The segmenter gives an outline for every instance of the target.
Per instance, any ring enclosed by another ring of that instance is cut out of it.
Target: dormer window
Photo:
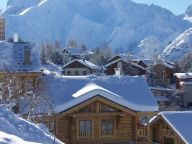
[[[23,52],[24,59],[23,60],[23,64],[26,65],[30,65],[31,64],[30,55],[30,48],[28,47],[24,47]]]

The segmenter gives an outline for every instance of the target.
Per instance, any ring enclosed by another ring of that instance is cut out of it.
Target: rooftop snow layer
[[[63,76],[56,74],[52,74],[50,73],[42,78],[45,80],[47,89],[45,90],[45,94],[49,96],[51,101],[54,103],[56,112],[61,112],[66,110],[70,107],[74,106],[82,102],[87,100],[87,99],[100,94],[104,97],[121,105],[131,109],[135,111],[158,111],[158,106],[154,97],[148,87],[144,78],[142,77],[134,77],[124,76],[120,77],[112,76],[99,77],[95,76]],[[88,85],[93,82],[95,84]]]
[[[175,76],[182,79],[192,78],[192,73],[175,73],[174,76]]]
[[[45,132],[41,129],[39,128],[35,125],[19,117],[6,108],[6,106],[2,105],[0,105],[0,143],[7,144],[13,143],[23,144],[32,142],[35,143],[52,144],[54,140],[54,138],[52,135]],[[62,144],[59,140],[56,139],[56,143],[59,144],[59,143]]]
[[[192,111],[186,111],[182,112],[161,112],[160,114],[166,121],[175,131],[182,139],[186,144],[192,144],[192,127],[191,123],[192,119]]]
[[[98,66],[89,61],[80,59],[76,59],[72,61],[63,66],[63,68],[64,68],[74,62],[78,62],[82,64],[91,69],[95,69],[93,70],[98,69]]]

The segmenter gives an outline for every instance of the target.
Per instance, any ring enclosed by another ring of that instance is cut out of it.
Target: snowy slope
[[[46,40],[53,41],[57,40],[62,41],[64,45],[71,39],[77,40],[79,44],[85,43],[89,48],[95,47],[104,43],[109,43],[114,49],[117,48],[129,49],[133,53],[135,48],[141,40],[149,36],[154,36],[162,42],[166,40],[169,36],[180,33],[189,27],[191,23],[182,20],[181,18],[174,15],[169,11],[158,6],[152,5],[137,4],[129,0],[77,0],[79,1],[63,0],[9,0],[7,9],[4,13],[6,20],[6,36],[7,38],[11,37],[14,31],[18,31],[21,36],[24,40],[36,41],[41,42]]]
[[[163,52],[160,56],[160,60],[161,59],[169,61],[175,62],[182,58],[183,56],[187,54],[192,53],[192,28],[191,28],[187,30],[179,36],[169,45],[165,48]]]
[[[152,37],[148,37],[141,41],[141,42],[138,46],[139,52],[139,56],[143,58],[153,59],[157,57],[158,55],[162,53],[163,49],[162,43],[157,39],[156,38],[151,36]]]
[[[52,144],[54,140],[54,138],[52,135],[45,132],[41,129],[39,128],[35,125],[21,118],[20,118],[14,114],[3,105],[0,105],[0,143],[5,144],[9,144],[11,143],[16,144],[35,143]],[[60,141],[56,140],[56,143],[61,143]]]

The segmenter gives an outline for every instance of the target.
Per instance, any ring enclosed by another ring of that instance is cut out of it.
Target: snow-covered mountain
[[[192,5],[188,6],[188,7],[186,11],[184,19],[189,21],[192,22]]]
[[[8,3],[7,8],[3,15],[6,17],[6,37],[7,39],[11,37],[14,31],[18,31],[23,40],[40,42],[45,41],[61,41],[63,45],[68,43],[71,39],[75,40],[80,44],[86,44],[90,48],[95,47],[104,43],[108,43],[113,49],[119,48],[123,49],[127,49],[131,52],[138,52],[134,50],[140,42],[147,37],[152,36],[156,37],[161,42],[167,41],[167,38],[172,38],[172,40],[180,33],[189,28],[192,24],[187,21],[183,21],[180,17],[174,15],[168,10],[152,4],[152,5],[139,4],[135,3],[130,0],[80,0],[76,1],[68,0],[9,0]]]
[[[160,57],[160,59],[162,59],[168,61],[175,62],[179,60],[184,56],[187,54],[192,53],[192,28],[191,28],[187,30],[175,39],[171,44],[166,47]]]
[[[162,43],[156,38],[151,36],[149,37],[148,37],[141,41],[141,42],[138,46],[139,56],[142,58],[154,59],[155,58],[160,54],[162,53],[163,48]]]

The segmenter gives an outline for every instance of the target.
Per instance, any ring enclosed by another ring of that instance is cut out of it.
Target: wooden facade
[[[159,144],[185,144],[185,143],[174,130],[164,119],[162,116],[158,116],[150,125],[150,136],[151,142]]]
[[[56,124],[56,136],[61,140],[67,144],[91,144],[95,143],[100,144],[125,144],[129,142],[136,142],[139,144],[147,144],[149,139],[149,127],[147,127],[148,120],[156,113],[152,112],[136,112],[130,109],[124,107],[106,99],[100,96],[96,96],[92,98],[61,113],[57,115]]]
[[[77,60],[77,62],[75,59],[74,61],[67,65],[63,67],[63,74],[66,75],[87,75],[92,74],[96,72],[96,69],[93,69],[90,67],[81,63]],[[83,59],[82,61],[84,62]],[[85,62],[86,64],[86,61]]]
[[[153,66],[153,70],[152,70],[154,74],[156,82],[156,84],[158,84],[160,86],[165,86],[169,85],[174,82],[174,74],[175,70],[174,68],[170,68],[164,65],[164,64],[159,63]]]
[[[116,68],[120,69],[121,76],[122,75],[131,75],[129,76],[141,75],[145,74],[145,72],[144,68],[139,68],[141,67],[136,65],[138,64],[134,64],[131,62],[126,62],[120,59],[119,62],[117,59],[116,62],[112,63],[113,64],[107,65],[105,67],[105,74],[108,75],[115,75],[115,69],[118,69]],[[116,56],[114,59],[117,58]]]
[[[2,17],[0,17],[0,40],[5,40],[5,19]]]

